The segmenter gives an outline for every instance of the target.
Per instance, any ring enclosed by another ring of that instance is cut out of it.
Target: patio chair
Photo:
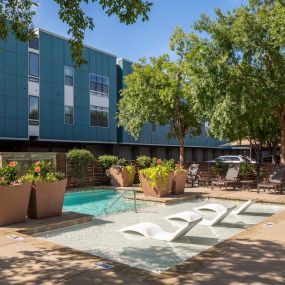
[[[203,218],[203,219],[200,224],[202,225],[213,226],[217,224],[227,217],[236,207],[237,206],[228,207],[218,204],[207,204],[194,209],[199,212],[204,210],[213,211],[217,213],[217,214],[214,218],[210,220]],[[178,219],[188,221],[193,215],[193,211],[185,211],[167,217],[165,218],[169,220]]]
[[[238,187],[239,185],[238,179],[239,169],[239,165],[231,165],[233,166],[229,166],[225,179],[216,181],[212,181],[212,185],[211,189],[213,190],[215,185],[216,186],[219,186],[221,190],[221,187],[225,187],[226,191],[228,187],[233,187],[234,191],[237,185]]]
[[[276,195],[277,191],[280,191],[281,193],[283,192],[284,176],[285,172],[285,168],[284,167],[280,167],[274,171],[269,177],[268,181],[262,182],[263,183],[258,183],[257,188],[257,193],[259,193],[260,189],[264,189],[264,191],[267,189],[273,189]]]
[[[133,232],[138,233],[146,237],[158,240],[164,241],[171,242],[182,236],[183,236],[188,232],[196,225],[200,222],[202,221],[202,216],[196,214],[196,216],[190,221],[178,227],[178,229],[174,232],[168,232],[166,231],[158,225],[154,223],[146,222],[139,223],[132,226],[127,227],[120,230],[119,231],[124,233],[129,232]]]

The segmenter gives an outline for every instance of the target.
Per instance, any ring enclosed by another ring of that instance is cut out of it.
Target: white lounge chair
[[[257,201],[257,199],[252,199],[242,204],[242,205],[232,212],[234,214],[238,215],[246,211],[251,205]]]
[[[202,220],[201,216],[195,220],[186,223],[181,226],[179,226],[177,230],[174,232],[168,232],[166,231],[156,224],[148,222],[144,222],[133,225],[119,230],[121,232],[135,232],[147,237],[158,240],[164,241],[171,242],[180,237],[184,235]]]
[[[200,218],[203,218],[203,216],[199,213],[192,211],[183,211],[185,212],[181,212],[165,217],[165,219],[170,221],[173,220],[182,220],[187,222],[191,222]]]
[[[205,219],[202,220],[201,225],[213,226],[220,222],[228,216],[236,207],[237,206],[228,207],[218,204],[207,204],[196,208],[194,209],[199,212],[205,210],[213,211],[217,213],[216,217],[211,220]]]

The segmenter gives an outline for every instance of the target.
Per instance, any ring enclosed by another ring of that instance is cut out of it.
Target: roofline
[[[69,40],[69,38],[52,32],[46,30],[41,28],[37,28],[36,30],[35,28],[35,31],[47,33],[48,34],[67,41]],[[89,45],[83,44],[83,46],[90,49],[98,52],[103,53],[110,56],[115,57],[117,60],[117,56],[111,53],[107,52],[103,50],[98,49]]]
[[[122,57],[118,58],[117,57],[117,62],[120,60],[126,61],[132,64],[136,63],[135,62]]]

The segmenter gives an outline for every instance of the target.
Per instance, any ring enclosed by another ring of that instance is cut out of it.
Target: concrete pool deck
[[[285,284],[285,212],[281,212],[265,219],[259,224],[244,231],[224,242],[167,271],[160,274],[155,274],[147,271],[129,267],[129,266],[106,260],[81,252],[45,241],[28,235],[20,234],[17,229],[0,228],[0,284],[202,284]],[[268,202],[279,203],[285,200],[283,195],[259,194],[244,191],[239,193],[247,200],[249,194]],[[102,260],[115,266],[110,270],[104,270],[97,267],[95,263]],[[6,237],[13,234],[26,238],[21,241],[11,240]],[[232,197],[235,193],[220,191],[230,194],[231,199],[238,199]],[[207,193],[209,189],[201,189]],[[274,223],[268,225],[269,221]]]

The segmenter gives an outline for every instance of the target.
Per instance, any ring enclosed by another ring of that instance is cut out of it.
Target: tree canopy
[[[213,21],[207,16],[203,15],[194,27],[201,35],[193,35],[192,49],[188,56],[190,66],[189,71],[195,79],[192,83],[194,87],[199,104],[203,107],[205,116],[209,122],[211,133],[221,139],[234,140],[248,138],[265,141],[272,141],[281,136],[281,162],[285,164],[285,47],[285,7],[280,1],[266,0],[249,0],[248,4],[229,12],[225,13],[218,9],[216,11],[216,17]],[[279,137],[277,131],[281,130]]]
[[[85,62],[83,55],[83,44],[85,29],[94,29],[94,21],[92,17],[86,15],[82,7],[83,4],[91,5],[97,3],[101,6],[104,11],[108,16],[115,15],[119,17],[120,22],[127,24],[127,25],[135,23],[140,16],[142,21],[148,20],[148,13],[152,5],[151,1],[143,0],[75,0],[71,1],[63,0],[51,0],[58,4],[58,14],[61,20],[69,26],[68,34],[71,36],[69,41],[72,57],[76,66],[79,66]],[[36,13],[36,7],[40,4],[41,0],[24,0],[20,1],[16,0],[0,0],[0,39],[5,40],[10,31],[18,40],[25,41],[35,37],[33,21],[33,17]]]
[[[200,110],[196,105],[189,86],[191,79],[186,71],[188,67],[186,57],[190,50],[192,41],[190,36],[185,34],[181,28],[176,28],[170,40],[170,48],[176,55],[176,60],[171,60],[169,55],[165,54],[155,58],[153,57],[148,60],[142,59],[139,63],[133,64],[133,72],[124,78],[125,87],[121,93],[122,97],[118,104],[118,125],[124,127],[126,131],[136,138],[138,138],[142,127],[147,122],[170,126],[169,137],[176,137],[180,146],[180,162],[184,163],[184,138],[187,133],[196,132],[200,130],[201,122],[201,115]]]

